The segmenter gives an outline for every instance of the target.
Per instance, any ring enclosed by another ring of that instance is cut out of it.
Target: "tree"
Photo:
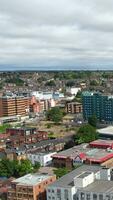
[[[25,174],[33,172],[33,168],[34,170],[32,163],[28,160],[21,160],[20,162],[16,160],[11,161],[11,160],[4,158],[6,159],[2,159],[0,162],[0,176],[10,177],[13,176],[17,178],[18,177],[25,175]]]
[[[69,169],[65,168],[59,168],[54,170],[54,174],[55,174],[57,178],[60,178],[68,173],[69,173]]]
[[[35,165],[33,166],[34,168],[34,172],[37,172],[40,168],[41,166],[39,162],[35,162]]]
[[[22,176],[28,173],[31,173],[33,170],[33,166],[29,160],[21,160],[21,162],[19,168],[19,176]]]
[[[93,116],[89,117],[88,122],[91,126],[96,127],[97,123],[97,117],[95,115],[91,115]]]
[[[51,108],[49,111],[48,110],[46,114],[47,120],[51,120],[56,123],[57,123],[61,122],[63,117],[63,113],[61,109],[58,107],[53,107],[55,108]]]
[[[52,87],[56,86],[55,81],[53,80],[49,80],[51,81],[46,82],[45,86],[49,86]]]
[[[77,144],[83,143],[87,143],[92,141],[98,138],[98,133],[95,128],[95,127],[92,126],[88,124],[84,125],[82,125],[79,129],[77,133],[74,137],[74,141],[75,140],[79,143]]]
[[[75,85],[74,81],[68,81],[66,84],[67,87],[71,87]]]

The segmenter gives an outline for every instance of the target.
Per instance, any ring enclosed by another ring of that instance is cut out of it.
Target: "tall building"
[[[24,115],[29,112],[30,98],[31,97],[15,96],[10,96],[12,97],[7,96],[4,96],[0,97],[0,117],[10,116],[21,115],[23,116]]]
[[[17,179],[13,181],[12,182],[11,187],[8,188],[8,195],[7,199],[10,200],[42,200],[46,200],[46,188],[49,184],[53,183],[56,179],[56,176],[54,175],[36,174],[28,174],[24,176]]]
[[[87,119],[93,115],[95,115],[99,121],[101,121],[112,122],[113,120],[113,96],[108,95],[104,95],[98,92],[91,92],[85,91],[87,92],[83,92],[82,98],[83,108],[83,116],[85,120],[89,120]]]

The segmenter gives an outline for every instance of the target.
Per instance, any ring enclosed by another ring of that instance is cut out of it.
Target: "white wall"
[[[51,156],[57,153],[55,152],[47,154],[39,153],[40,154],[36,153],[38,154],[33,153],[29,153],[27,154],[27,158],[33,163],[31,164],[35,164],[35,162],[39,162],[41,166],[46,166],[50,164],[51,164],[52,160],[52,157]]]
[[[70,187],[66,188],[65,187],[63,188],[59,187],[55,187],[49,186],[46,191],[47,191],[47,200],[51,200],[49,199],[53,200],[51,199],[58,200],[58,199],[65,200],[73,200],[73,196],[77,191],[74,186],[69,188]],[[58,198],[58,191],[60,191],[60,198]]]
[[[81,88],[72,88],[74,87],[70,88],[70,87],[66,89],[66,92],[71,93],[69,94],[75,95],[79,92],[77,91],[81,91]]]

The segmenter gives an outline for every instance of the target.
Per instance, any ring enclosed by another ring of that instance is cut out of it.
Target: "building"
[[[27,157],[31,162],[33,165],[37,162],[39,162],[41,166],[47,166],[51,164],[52,164],[52,156],[56,153],[54,152],[39,152],[33,151],[35,152],[27,153]]]
[[[47,191],[47,200],[53,200],[51,199],[58,200],[56,199],[67,200],[109,200],[113,199],[113,184],[112,177],[111,173],[112,173],[111,169],[106,168],[102,168],[98,166],[97,166],[84,165],[78,168],[77,168],[71,172],[64,176],[59,179],[52,184],[48,186]]]
[[[108,127],[100,129],[97,130],[99,134],[99,137],[102,139],[108,139],[106,140],[110,139],[113,139],[113,126],[108,126]]]
[[[59,92],[47,91],[33,91],[31,94],[31,96],[35,96],[37,98],[35,99],[44,100],[48,100],[52,99],[56,100],[61,99],[64,97],[64,94]]]
[[[83,108],[83,116],[85,120],[89,120],[87,119],[93,115],[95,115],[99,121],[113,122],[113,96],[105,95],[102,94],[98,92],[89,92],[85,91],[87,92],[83,92],[82,98]]]
[[[42,131],[35,129],[37,128],[22,127],[20,128],[7,128],[6,130],[6,134],[10,135],[7,142],[6,143],[7,146],[14,147],[18,147],[22,144],[30,144],[38,142],[43,140],[47,140],[48,138],[48,133],[46,131]]]
[[[72,168],[72,167],[77,165],[78,164],[86,163],[87,164],[95,164],[100,165],[105,162],[113,158],[113,149],[108,150],[110,149],[98,148],[92,148],[87,144],[81,144],[83,145],[78,145],[66,150],[60,152],[52,156],[53,160],[53,166],[58,167],[63,167]]]
[[[55,107],[56,103],[54,99],[44,99],[40,100],[35,98],[37,97],[33,96],[32,95],[30,106],[30,111],[36,113],[43,113],[44,111],[48,111],[50,108]]]
[[[81,90],[81,88],[79,87],[74,88],[76,87],[69,87],[67,88],[66,89],[67,94],[68,93],[76,96],[79,90],[80,92]]]
[[[44,152],[56,152],[60,151],[64,149],[64,146],[66,142],[64,139],[50,139],[48,140],[44,140],[39,142],[26,145],[24,145],[25,146],[26,146],[28,152],[34,152],[34,149],[37,153],[37,151]],[[23,146],[23,145],[20,145],[22,146]]]
[[[0,98],[0,117],[7,117],[19,115],[22,116],[26,115],[29,111],[30,101],[30,97],[16,96],[3,96],[1,97]]]
[[[66,111],[67,113],[76,114],[82,113],[82,103],[74,102],[70,102],[66,104]]]
[[[113,140],[107,140],[109,139],[105,140],[100,139],[93,141],[89,143],[89,145],[91,148],[95,148],[108,149],[106,148],[110,149],[113,149]]]
[[[8,195],[7,200],[25,200],[23,199],[30,200],[38,200],[38,199],[42,200],[46,200],[46,188],[49,184],[53,183],[56,179],[56,176],[54,175],[50,175],[52,176],[45,174],[28,174],[24,176],[12,181],[11,185],[12,186],[8,188]]]

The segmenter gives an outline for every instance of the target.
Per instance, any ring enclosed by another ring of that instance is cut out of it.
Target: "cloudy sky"
[[[10,69],[43,69],[46,67],[50,69],[59,69],[62,67],[67,70],[70,67],[76,69],[102,69],[106,68],[113,69],[113,0],[0,0],[0,70],[5,69],[5,70]]]

